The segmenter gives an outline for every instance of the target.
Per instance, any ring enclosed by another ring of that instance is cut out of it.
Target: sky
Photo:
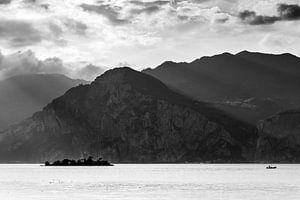
[[[189,62],[197,58],[226,52],[235,53],[245,50],[268,53],[290,53],[300,56],[300,0],[142,0],[0,0],[0,79],[24,73],[62,73],[74,78],[92,79],[104,70],[114,67],[123,66],[130,66],[138,70],[150,67],[155,67],[165,61],[170,60],[178,62],[183,61]]]

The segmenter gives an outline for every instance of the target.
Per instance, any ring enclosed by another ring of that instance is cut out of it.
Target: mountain
[[[300,107],[300,58],[289,54],[274,55],[270,54],[255,53],[244,51],[234,55],[229,53],[225,53],[210,57],[203,57],[190,63],[184,62],[178,63],[168,61],[153,69],[147,69],[142,72],[154,76],[175,90],[197,100],[215,103],[218,108],[254,125],[260,120],[265,118],[279,111]]]
[[[84,84],[89,83],[83,80],[77,80],[71,79],[63,75],[57,74],[32,74],[26,75],[15,76],[5,80],[0,81],[0,129],[12,124],[17,123],[26,118],[31,116],[35,112],[40,110],[49,102],[53,99],[62,95],[69,89],[79,84]]]
[[[41,111],[19,124],[15,125],[0,133],[0,161],[42,162],[48,160],[62,159],[66,157],[76,159],[86,154],[103,157],[113,162],[133,162],[137,163],[162,162],[243,162],[254,159],[257,136],[255,127],[234,119],[208,104],[192,100],[171,90],[160,81],[146,74],[127,68],[117,68],[106,72],[89,85],[80,85],[69,90],[62,96],[52,101]]]
[[[275,115],[259,122],[259,138],[257,144],[257,149],[256,158],[263,161],[282,162],[300,162],[300,109],[296,109],[294,110],[290,110],[278,113]]]

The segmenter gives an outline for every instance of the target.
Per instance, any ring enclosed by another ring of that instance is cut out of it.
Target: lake
[[[266,200],[300,200],[300,165],[281,164],[276,165],[278,168],[274,170],[267,170],[265,164],[117,164],[112,167],[47,167],[36,164],[2,164],[0,167],[0,200],[55,200],[81,200],[85,199],[90,200],[113,200],[117,199],[122,200],[148,200],[152,199],[161,200],[218,200],[222,199],[235,200],[257,200],[261,199]]]

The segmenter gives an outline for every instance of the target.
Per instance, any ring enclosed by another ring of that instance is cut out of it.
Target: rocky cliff
[[[61,159],[65,157],[72,158],[78,158],[86,154],[103,157],[113,162],[202,162],[206,161],[219,162],[232,162],[253,160],[255,144],[257,136],[253,127],[232,118],[207,104],[196,102],[172,91],[161,82],[150,76],[133,70],[129,68],[118,68],[106,72],[89,85],[81,85],[71,89],[62,96],[56,99],[45,107],[41,112],[36,113],[30,118],[0,133],[0,161],[24,161],[37,162],[47,160]]]
[[[300,109],[292,110],[279,113],[267,119],[260,122],[258,126],[259,130],[259,138],[257,144],[257,148],[256,159],[260,161],[277,162],[300,162]]]

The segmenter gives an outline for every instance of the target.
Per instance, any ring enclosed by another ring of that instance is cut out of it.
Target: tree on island
[[[90,156],[86,159],[80,159],[76,161],[75,160],[63,159],[62,161],[58,160],[51,163],[48,161],[45,162],[45,166],[111,166],[113,165],[106,160],[102,160],[101,156],[98,160],[94,161],[92,156]]]

